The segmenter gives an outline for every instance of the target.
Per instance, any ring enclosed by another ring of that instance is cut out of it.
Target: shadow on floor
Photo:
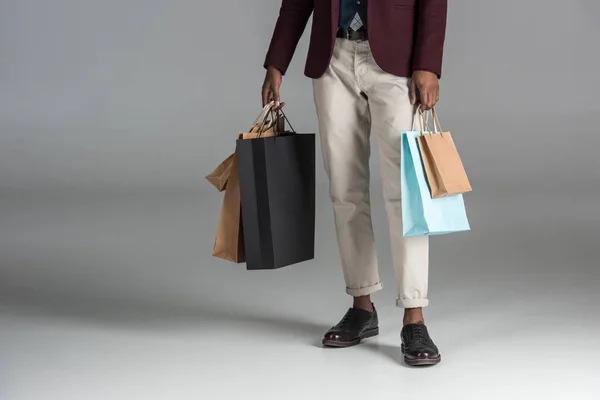
[[[146,302],[138,299],[133,301],[110,299],[83,299],[70,296],[18,295],[4,293],[0,297],[0,313],[6,315],[43,317],[70,324],[89,324],[107,326],[114,329],[139,330],[158,332],[183,330],[188,331],[203,331],[232,329],[231,325],[243,325],[244,330],[255,333],[267,331],[269,335],[282,334],[295,340],[313,344],[329,327],[306,320],[301,316],[282,315],[269,310],[259,310],[248,307],[222,303],[212,303],[207,301],[194,304],[175,304],[161,303],[154,299]]]

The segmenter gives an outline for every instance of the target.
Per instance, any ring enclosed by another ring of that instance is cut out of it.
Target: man
[[[280,107],[279,88],[309,18],[313,14],[313,23],[305,75],[313,79],[314,99],[318,118],[324,164],[330,183],[330,194],[333,204],[338,243],[346,285],[346,292],[354,298],[353,305],[339,323],[326,333],[322,343],[326,346],[346,347],[358,344],[361,340],[378,334],[378,316],[369,295],[383,288],[378,273],[370,209],[369,178],[370,132],[378,138],[385,205],[390,225],[394,268],[398,292],[397,306],[405,308],[401,340],[405,363],[412,365],[430,365],[439,363],[441,357],[424,324],[422,308],[428,305],[428,237],[402,237],[400,158],[402,131],[411,130],[417,102],[424,109],[431,109],[439,99],[438,80],[440,76],[446,23],[447,0],[283,0],[279,16],[265,62],[267,72],[262,91],[263,104],[273,100]]]

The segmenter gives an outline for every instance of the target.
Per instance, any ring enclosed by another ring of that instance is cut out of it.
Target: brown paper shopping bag
[[[221,192],[225,190],[230,173],[233,161],[234,154],[232,154],[218,165],[211,173],[206,176],[206,179]]]
[[[421,130],[422,134],[418,137],[418,141],[425,170],[431,192],[432,198],[436,198],[469,192],[472,190],[462,162],[452,138],[450,132],[443,132],[435,108],[431,111],[434,117],[433,125],[435,130],[432,133],[427,126],[422,111],[420,114],[422,128]]]
[[[223,201],[212,255],[235,263],[240,263],[245,262],[245,256],[243,234],[241,212],[241,202],[237,158],[234,153],[232,157],[232,163]]]

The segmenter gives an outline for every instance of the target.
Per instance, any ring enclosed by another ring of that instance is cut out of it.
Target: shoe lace
[[[410,334],[410,339],[408,345],[411,349],[418,349],[424,347],[433,347],[433,343],[428,335],[426,327],[423,325],[416,325],[412,327]]]
[[[421,343],[426,341],[427,337],[427,333],[425,327],[422,325],[417,325],[413,328],[412,333],[412,341],[416,343]]]
[[[352,322],[356,317],[357,313],[357,310],[353,308],[352,308],[348,310],[348,311],[341,320],[340,325],[345,325]]]

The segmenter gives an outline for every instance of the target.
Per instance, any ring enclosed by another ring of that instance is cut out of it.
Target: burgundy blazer
[[[370,45],[373,56],[378,65],[385,71],[398,76],[409,77],[414,70],[426,70],[441,75],[443,50],[445,37],[447,10],[447,0],[368,0],[367,28]],[[333,51],[339,16],[340,0],[283,0],[279,15],[264,66],[273,65],[285,74],[310,17],[314,12],[310,44],[305,69],[305,75],[311,78],[318,78],[323,75],[329,64]]]

